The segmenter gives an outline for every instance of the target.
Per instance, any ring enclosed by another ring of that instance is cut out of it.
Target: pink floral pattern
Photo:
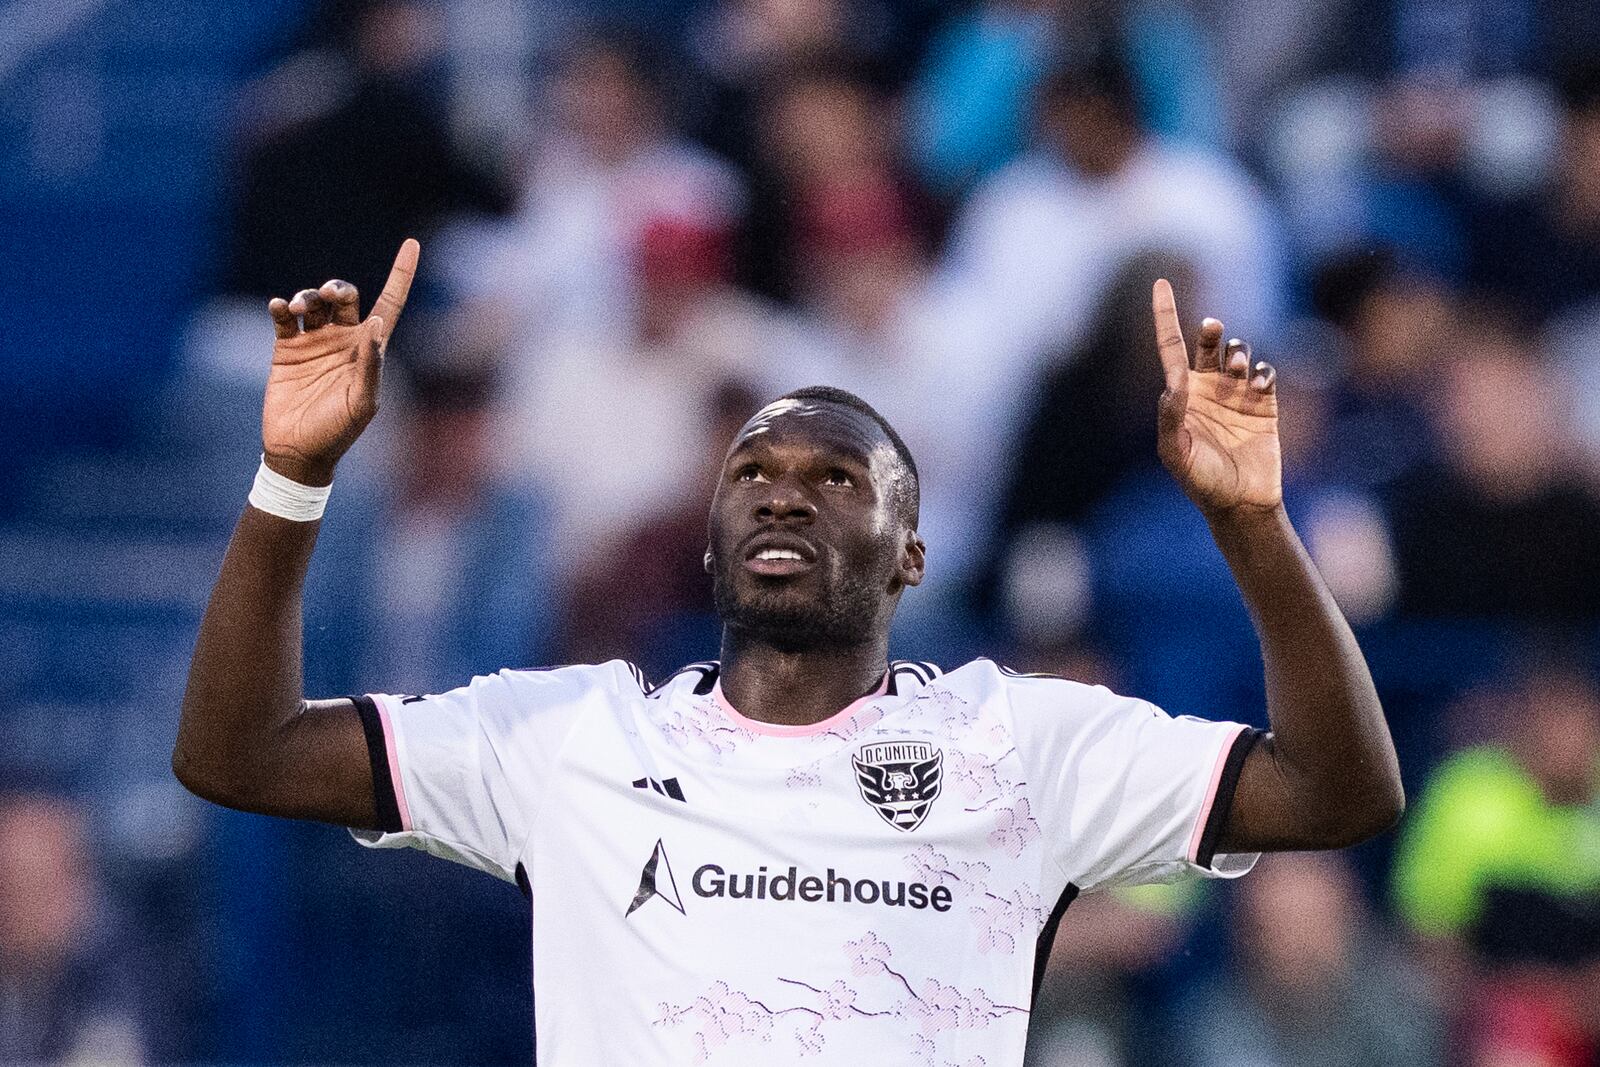
[[[733,723],[709,697],[684,702],[680,704],[661,701],[651,703],[658,725],[666,735],[682,747],[720,762],[740,745],[755,740],[758,735]]]
[[[1010,804],[996,809],[994,816],[994,830],[986,838],[994,848],[1014,858],[1020,857],[1023,851],[1032,843],[1040,838],[1040,826],[1033,817],[1028,799],[1022,796]]]
[[[660,1003],[654,1025],[666,1028],[690,1027],[695,1063],[705,1063],[726,1047],[740,1040],[788,1046],[787,1053],[803,1057],[817,1054],[826,1046],[831,1026],[861,1018],[890,1016],[915,1026],[914,1050],[918,1061],[950,1067],[986,1067],[981,1055],[956,1065],[938,1055],[938,1035],[947,1031],[984,1029],[997,1020],[1028,1011],[1024,1007],[996,1004],[980,989],[965,990],[929,977],[914,981],[894,968],[892,947],[871,931],[843,945],[851,976],[860,979],[881,979],[875,992],[886,999],[876,1010],[862,1005],[863,991],[840,978],[824,986],[784,976],[777,981],[796,994],[794,1003],[778,1006],[731,988],[726,981],[717,981],[683,1005]]]

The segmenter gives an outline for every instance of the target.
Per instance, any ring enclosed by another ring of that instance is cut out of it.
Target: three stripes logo
[[[633,788],[642,790],[648,789],[677,801],[687,803],[677,777],[671,777],[659,780],[647,777],[642,777],[632,781]]]

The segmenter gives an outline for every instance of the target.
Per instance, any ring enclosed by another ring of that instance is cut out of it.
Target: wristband
[[[306,522],[319,520],[323,515],[332,485],[320,487],[307,486],[292,480],[270,469],[263,456],[248,498],[249,504],[257,509],[292,521]]]

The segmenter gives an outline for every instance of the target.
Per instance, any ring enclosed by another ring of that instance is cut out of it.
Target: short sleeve
[[[585,712],[603,712],[631,693],[642,694],[635,670],[615,660],[607,664],[540,671],[505,671],[473,679],[468,685],[437,695],[372,694],[354,698],[367,740],[379,831],[351,830],[357,841],[370,847],[411,847],[482,870],[508,881],[516,881],[520,853],[530,833],[543,790],[568,734]]]
[[[1042,832],[1062,873],[1081,890],[1168,881],[1187,872],[1210,877],[1236,877],[1250,871],[1259,856],[1252,854],[1226,855],[1216,852],[1243,761],[1262,733],[1242,724],[1170,716],[1150,703],[1061,679],[1009,677],[1005,678],[1018,744]]]

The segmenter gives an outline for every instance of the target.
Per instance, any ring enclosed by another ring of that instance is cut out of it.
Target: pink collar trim
[[[875,690],[861,697],[836,713],[815,723],[802,725],[792,725],[769,723],[749,718],[734,708],[724,695],[720,680],[715,683],[711,694],[715,703],[737,727],[757,734],[780,737],[800,737],[821,734],[835,728],[850,718],[867,703],[885,694],[888,689],[890,673],[887,669]]]

